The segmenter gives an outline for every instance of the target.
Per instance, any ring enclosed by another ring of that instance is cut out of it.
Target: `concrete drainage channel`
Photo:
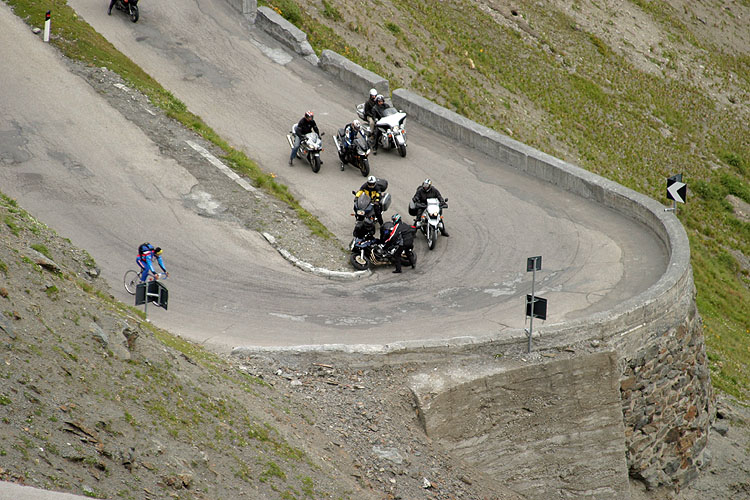
[[[403,88],[392,92],[392,102],[419,123],[561,189],[627,215],[652,230],[668,249],[669,261],[665,274],[648,290],[613,309],[561,325],[539,328],[534,353],[522,355],[527,335],[521,330],[503,336],[467,337],[436,341],[404,342],[387,345],[334,345],[281,348],[235,347],[234,355],[280,352],[321,359],[355,355],[374,364],[411,362],[424,363],[425,370],[411,378],[410,386],[426,433],[438,440],[455,455],[472,462],[527,498],[630,499],[629,477],[643,481],[650,489],[661,485],[684,486],[699,473],[714,411],[701,322],[697,312],[687,234],[677,218],[654,200],[594,174],[543,153],[482,126]],[[388,81],[327,49],[317,58],[304,33],[268,7],[257,7],[255,0],[227,0],[235,9],[294,52],[351,87],[359,89],[375,88],[385,95],[391,95]],[[353,278],[314,268],[278,251],[301,269],[332,278]],[[444,362],[449,359],[474,359],[471,365]]]

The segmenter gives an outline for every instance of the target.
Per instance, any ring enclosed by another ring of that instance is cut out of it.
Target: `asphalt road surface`
[[[133,266],[137,244],[148,240],[168,249],[170,311],[148,308],[152,321],[174,333],[221,348],[243,345],[368,344],[498,333],[524,327],[523,298],[531,289],[531,273],[525,273],[526,257],[543,255],[543,270],[537,274],[536,292],[549,299],[547,325],[605,310],[655,284],[667,265],[667,253],[653,232],[619,215],[514,171],[494,159],[430,131],[407,118],[408,157],[385,151],[372,159],[372,174],[389,179],[394,209],[405,215],[409,199],[424,177],[430,177],[451,203],[445,215],[451,238],[441,238],[433,252],[418,234],[415,248],[420,257],[417,269],[394,275],[385,267],[363,280],[333,281],[293,268],[257,234],[227,219],[200,217],[183,199],[200,181],[175,162],[161,155],[157,144],[119,114],[82,79],[69,73],[54,48],[45,45],[2,4],[0,10],[0,190],[95,258],[116,297],[130,302],[121,285],[123,272]],[[119,12],[107,17],[105,2],[90,0],[71,0],[71,5],[97,30],[204,119],[218,133],[288,185],[302,203],[345,243],[351,236],[351,192],[364,178],[355,169],[339,170],[330,136],[355,116],[355,105],[364,100],[368,90],[352,91],[257,31],[221,0],[142,2],[140,22],[133,24]],[[290,169],[285,134],[307,109],[313,109],[326,138],[325,164],[318,175],[299,163]],[[220,201],[221,191],[210,193]]]

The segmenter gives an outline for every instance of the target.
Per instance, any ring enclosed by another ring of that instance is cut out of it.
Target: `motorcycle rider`
[[[392,273],[402,273],[401,255],[405,251],[414,270],[415,267],[415,258],[413,252],[413,242],[416,229],[402,221],[400,214],[396,213],[391,218],[393,226],[384,244],[389,260],[394,263],[396,268]]]
[[[383,95],[379,94],[376,97],[376,103],[373,107],[371,112],[374,122],[376,122],[384,116],[384,110],[390,107],[385,101]],[[378,145],[379,147],[380,136],[382,132],[378,127],[373,126],[374,133],[373,146],[373,154],[377,156]]]
[[[437,198],[440,204],[441,209],[446,207],[447,205],[438,189],[433,185],[431,179],[427,178],[422,183],[417,189],[412,201],[417,209],[415,225],[419,223],[422,213],[427,208],[427,198]],[[444,237],[449,237],[443,221],[440,222],[442,223],[441,232]]]
[[[340,155],[343,164],[350,159],[352,153],[354,153],[356,148],[356,139],[359,134],[366,140],[366,137],[362,128],[359,120],[355,119],[350,123],[345,126],[342,146],[343,150]]]
[[[306,111],[304,116],[298,123],[295,129],[295,139],[289,160],[289,165],[293,165],[293,161],[296,156],[301,144],[302,138],[307,134],[314,131],[319,135],[321,135],[314,119],[314,114],[312,110]]]
[[[369,196],[373,204],[375,216],[378,222],[381,226],[383,225],[381,200],[383,193],[376,177],[371,175],[355,194],[355,198],[357,198],[363,194],[365,194]]]
[[[372,108],[376,105],[377,91],[375,88],[371,88],[369,93],[369,97],[364,106],[364,114],[365,118],[368,122],[371,135],[370,140],[374,137],[375,125],[375,120],[372,114]]]

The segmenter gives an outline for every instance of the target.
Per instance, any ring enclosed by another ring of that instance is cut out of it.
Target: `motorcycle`
[[[370,218],[375,218],[375,204],[379,203],[381,208],[381,214],[389,209],[391,201],[391,197],[390,193],[382,193],[387,189],[388,181],[384,179],[378,179],[377,181],[380,185],[381,196],[378,202],[373,202],[368,194],[363,193],[356,197],[356,191],[351,191],[355,196],[354,203],[353,214],[358,222]]]
[[[139,0],[118,0],[114,5],[117,10],[122,11],[127,13],[133,23],[137,22],[139,18],[139,12],[137,4]]]
[[[344,128],[340,128],[336,136],[334,136],[334,140],[338,153],[339,158],[341,162],[341,170],[343,171],[347,163],[360,170],[361,174],[365,177],[369,176],[370,169],[368,157],[370,153],[370,148],[366,138],[363,133],[357,134],[352,148],[346,148],[346,133]]]
[[[374,222],[372,225],[373,231],[357,236],[355,227],[355,235],[350,245],[350,261],[354,268],[358,270],[365,270],[373,266],[377,266],[391,264],[388,253],[385,248],[384,244],[374,237]],[[413,265],[405,251],[400,256],[402,265],[408,266]],[[383,234],[387,234],[389,222],[381,228],[381,240]],[[413,264],[416,264],[417,258],[416,253],[412,252],[414,261]]]
[[[437,198],[427,198],[427,205],[422,212],[418,220],[415,220],[414,225],[426,236],[429,249],[434,250],[438,236],[442,233],[443,223],[442,209],[447,207],[448,198],[444,199],[445,203],[441,205]],[[419,208],[424,207],[419,207],[412,201],[409,208],[409,212],[413,215],[417,215]]]
[[[368,136],[374,134],[379,135],[380,146],[386,149],[397,149],[401,157],[406,157],[406,132],[404,126],[404,121],[407,116],[405,112],[397,110],[392,107],[384,109],[384,116],[375,123],[376,130],[372,131],[367,126]],[[364,112],[364,103],[357,106],[357,113],[360,119],[367,122]],[[378,130],[381,133],[377,134]]]
[[[321,137],[326,133],[321,132],[320,137],[316,132],[312,131],[302,138],[296,155],[298,159],[306,159],[310,165],[314,173],[318,173],[320,169],[322,162],[320,158],[320,154],[323,150]],[[287,138],[291,148],[293,149],[295,140],[297,124],[293,124],[291,133],[287,134]]]

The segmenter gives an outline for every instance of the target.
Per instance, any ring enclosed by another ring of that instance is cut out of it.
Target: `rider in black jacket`
[[[385,101],[382,95],[378,94],[376,97],[376,103],[373,107],[371,112],[374,122],[376,122],[384,116],[384,110],[390,107]],[[381,131],[378,127],[374,127],[373,150],[373,154],[376,155],[378,148],[381,132]]]
[[[433,185],[431,180],[429,178],[424,180],[422,184],[417,189],[415,194],[412,199],[415,205],[418,210],[416,214],[416,221],[420,219],[422,213],[426,207],[428,198],[437,198],[440,204],[441,208],[445,208],[446,204],[439,190]],[[443,225],[441,229],[442,236],[450,237],[446,230],[444,222],[442,222]]]
[[[375,88],[371,88],[369,94],[369,98],[365,103],[363,112],[364,116],[367,121],[369,125],[371,136],[370,141],[373,136],[374,138],[375,125],[375,120],[372,114],[372,110],[376,103],[377,91]]]
[[[320,136],[320,132],[314,119],[314,113],[311,111],[307,111],[302,119],[298,123],[295,130],[295,140],[289,161],[289,165],[292,165],[300,146],[303,137],[314,130]]]
[[[404,251],[407,254],[412,267],[415,268],[415,258],[413,252],[413,245],[414,235],[416,231],[415,228],[402,221],[401,216],[397,213],[390,217],[394,225],[384,243],[386,251],[390,259],[394,264],[396,268],[392,273],[402,273],[401,255]]]

